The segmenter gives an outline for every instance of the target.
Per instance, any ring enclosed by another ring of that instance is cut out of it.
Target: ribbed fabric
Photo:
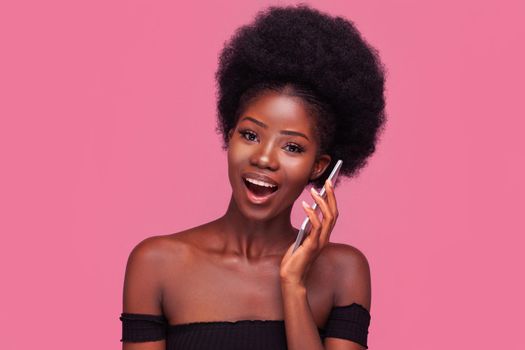
[[[168,331],[168,343],[167,350],[177,349],[192,350],[243,350],[248,349],[253,350],[286,349],[286,338],[283,320],[243,320],[235,322],[200,322],[181,325],[170,325]]]
[[[243,320],[232,322],[225,321],[197,322],[175,325],[169,325],[163,315],[150,315],[123,313],[120,318],[122,322],[122,342],[140,342],[166,339],[166,350],[269,350],[287,350],[285,327],[284,320]],[[370,316],[367,310],[359,304],[354,303],[348,306],[334,307],[331,311],[325,329],[318,329],[321,339],[328,337],[347,339],[360,344],[367,348],[368,327],[370,323]]]
[[[368,330],[371,318],[369,311],[359,304],[354,303],[347,306],[333,308],[326,325],[324,334],[321,335],[324,337],[330,337],[347,339],[358,343],[368,348],[367,343]]]
[[[166,336],[167,321],[164,316],[126,313],[122,313],[120,319],[122,322],[122,337],[121,341],[134,342],[138,342],[155,341],[164,339]]]

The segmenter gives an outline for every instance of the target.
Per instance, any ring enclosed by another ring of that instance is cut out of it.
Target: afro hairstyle
[[[228,134],[235,126],[246,104],[252,99],[269,90],[300,96],[314,114],[322,152],[331,156],[331,163],[327,169],[331,169],[339,158],[344,162],[339,174],[349,177],[355,176],[366,164],[367,158],[374,153],[377,140],[385,121],[384,70],[377,53],[363,38],[352,22],[340,17],[333,17],[304,5],[283,7],[270,7],[257,13],[253,23],[240,27],[225,45],[219,57],[219,65],[216,73],[218,118],[216,131],[223,136],[223,150],[228,148]],[[315,188],[321,188],[329,174],[326,170],[320,177],[310,182]]]

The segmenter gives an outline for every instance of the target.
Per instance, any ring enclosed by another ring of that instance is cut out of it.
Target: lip
[[[275,180],[268,176],[262,174],[251,172],[246,172],[241,175],[243,179],[249,178],[261,181],[263,181],[272,185],[274,185],[278,187],[279,189],[279,184]]]
[[[254,204],[263,204],[269,201],[279,190],[279,186],[277,182],[268,176],[256,173],[242,173],[242,182],[246,192],[247,198]],[[277,186],[277,189],[273,192],[267,195],[263,196],[258,196],[251,192],[244,181],[247,177],[253,179],[265,182]]]

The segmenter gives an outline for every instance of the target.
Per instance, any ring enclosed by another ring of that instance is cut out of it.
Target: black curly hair
[[[235,127],[238,118],[248,103],[268,90],[299,97],[315,118],[320,145],[319,154],[329,154],[332,159],[329,170],[339,158],[344,160],[340,175],[354,177],[366,164],[367,158],[374,153],[377,140],[385,122],[384,71],[376,50],[367,44],[353,24],[344,18],[327,15],[305,5],[283,7],[270,7],[258,13],[253,23],[240,27],[226,44],[219,58],[219,66],[216,73],[218,118],[217,131],[222,134],[224,150],[228,149],[228,132]],[[326,170],[321,177],[311,182],[317,188],[322,187],[330,172]]]

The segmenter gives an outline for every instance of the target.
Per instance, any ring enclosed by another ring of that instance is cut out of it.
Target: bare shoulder
[[[371,298],[371,283],[370,268],[368,260],[364,253],[357,248],[347,244],[337,243],[330,242],[323,250],[322,254],[326,263],[330,264],[330,268],[334,269],[336,276],[334,288],[334,305],[348,305],[355,302],[370,310]]]
[[[130,253],[129,261],[140,261],[141,263],[154,266],[159,269],[163,266],[168,266],[172,267],[178,263],[183,263],[190,259],[196,248],[195,241],[200,231],[197,227],[183,231],[166,235],[157,235],[146,238],[137,244]]]
[[[368,260],[364,253],[355,247],[347,244],[329,242],[327,246],[323,249],[322,253],[332,264],[332,266],[336,266],[338,270],[347,274],[363,272],[369,272],[369,265]]]
[[[194,235],[199,235],[200,230],[191,229],[189,230],[173,234],[152,236],[142,240],[130,252],[126,267],[124,286],[123,308],[124,312],[158,315],[163,312],[163,296],[169,283],[173,280],[173,276],[182,275],[178,272],[185,271],[194,264],[196,247],[195,243],[199,239]]]

